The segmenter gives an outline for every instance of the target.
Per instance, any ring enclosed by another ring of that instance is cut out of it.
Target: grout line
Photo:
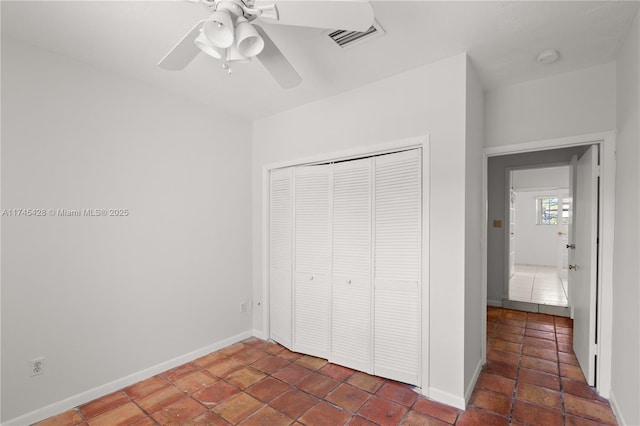
[[[524,321],[523,337],[519,355],[518,362],[516,369],[514,388],[512,396],[512,400],[511,407],[509,415],[509,424],[513,423],[513,416],[515,409],[515,404],[517,400],[517,394],[519,381],[519,377],[521,368],[522,360],[524,345],[525,345],[524,340],[526,334],[527,318]],[[528,319],[528,313],[527,316]]]
[[[554,330],[556,345],[556,354],[558,361],[558,378],[560,390],[561,408],[563,419],[565,425],[567,421],[566,416],[566,411],[564,395],[563,382],[561,374],[560,366],[559,343],[558,339],[557,326],[555,322],[555,317],[554,319]]]

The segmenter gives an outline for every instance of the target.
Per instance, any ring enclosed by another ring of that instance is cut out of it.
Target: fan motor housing
[[[278,20],[278,13],[275,5],[267,5],[256,8],[254,8],[254,0],[201,0],[205,7],[212,13],[220,10],[224,10],[231,14],[233,18],[244,17],[249,22],[254,20],[260,16],[267,19]]]

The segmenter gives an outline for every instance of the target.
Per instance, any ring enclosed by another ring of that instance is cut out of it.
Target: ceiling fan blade
[[[356,31],[365,32],[374,22],[374,12],[369,2],[362,0],[297,0],[283,0],[276,3],[278,14],[278,20],[273,20],[268,13],[259,18],[266,22],[286,25]],[[260,7],[260,2],[256,2],[256,6]]]
[[[204,21],[204,19],[195,25],[158,63],[157,65],[166,70],[180,70],[186,67],[201,51],[194,43],[195,40],[199,34]]]
[[[264,31],[260,26],[254,24],[254,27],[263,39],[264,43],[264,48],[257,58],[270,73],[277,82],[285,89],[292,88],[298,85],[303,80],[300,76],[282,53]]]

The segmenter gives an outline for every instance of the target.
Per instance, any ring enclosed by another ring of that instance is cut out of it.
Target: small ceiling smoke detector
[[[553,49],[549,49],[539,53],[537,56],[537,61],[542,64],[549,64],[553,63],[559,59],[559,52]]]

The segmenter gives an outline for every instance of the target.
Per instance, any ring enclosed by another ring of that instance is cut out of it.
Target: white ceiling
[[[485,87],[489,89],[578,69],[614,60],[638,8],[636,1],[371,1],[376,18],[387,34],[383,37],[343,50],[327,38],[325,30],[268,24],[262,25],[304,80],[294,89],[282,90],[258,61],[235,65],[231,76],[227,75],[216,60],[201,54],[182,71],[165,71],[154,64],[198,21],[209,14],[203,6],[181,1],[1,1],[1,5],[2,33],[23,41],[185,96],[251,119],[265,116],[351,89],[464,52],[468,53]],[[562,56],[558,62],[546,66],[535,62],[536,53],[547,48],[557,48]]]

